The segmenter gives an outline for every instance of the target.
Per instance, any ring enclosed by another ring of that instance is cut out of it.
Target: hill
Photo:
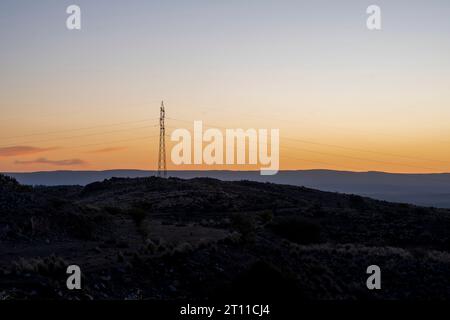
[[[1,177],[0,185],[0,299],[133,299],[205,301],[209,299],[253,299],[259,303],[276,299],[314,300],[345,299],[447,299],[450,295],[450,287],[446,284],[450,274],[450,210],[390,203],[357,196],[318,191],[302,187],[245,181],[223,181],[207,178],[184,179],[136,178],[113,178],[85,186],[45,187],[22,187],[13,180]],[[65,287],[65,267],[70,264],[78,264],[83,272],[83,291],[69,292]],[[366,267],[375,264],[381,266],[383,277],[383,291],[369,291],[366,287]]]
[[[274,176],[260,176],[259,172],[245,171],[170,171],[169,176],[187,179],[198,177],[206,177],[229,181],[245,180],[302,186],[325,191],[356,194],[387,201],[445,208],[450,208],[450,174],[397,174],[378,172],[357,172],[322,170],[306,170],[302,171],[282,171]],[[67,171],[20,173],[7,173],[17,179],[20,183],[28,185],[43,185],[52,186],[69,184],[83,186],[94,182],[117,177],[137,178],[155,175],[153,171],[127,170],[112,170],[108,171]]]

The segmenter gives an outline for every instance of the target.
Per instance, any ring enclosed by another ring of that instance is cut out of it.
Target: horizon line
[[[362,171],[341,170],[329,169],[322,169],[319,168],[315,169],[296,169],[278,170],[279,173],[291,172],[326,171],[330,172],[351,173],[376,173],[385,174],[408,175],[441,175],[450,174],[450,172],[415,173],[403,172],[392,172],[372,170]],[[121,171],[129,171],[152,172],[157,173],[159,170],[151,169],[107,169],[103,170],[42,170],[38,171],[16,172],[11,171],[7,172],[0,171],[0,174],[28,174],[51,173],[65,173],[63,172],[72,173],[82,172],[89,173],[89,172],[96,173],[106,172]],[[227,170],[213,169],[211,170],[167,170],[167,173],[174,172],[216,172],[239,173],[259,173],[261,170]]]

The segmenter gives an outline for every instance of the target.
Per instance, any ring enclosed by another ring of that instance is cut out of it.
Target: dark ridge
[[[273,299],[291,297],[295,300],[340,299],[442,299],[450,296],[450,288],[446,282],[450,274],[450,210],[386,202],[356,195],[320,191],[303,187],[251,181],[225,181],[209,178],[194,178],[190,179],[146,177],[138,178],[111,178],[84,186],[23,187],[13,179],[0,176],[0,285],[0,299],[86,299],[86,295],[95,299],[143,299],[180,301],[186,296],[192,300],[243,298],[249,295]],[[82,292],[71,292],[65,289],[64,266],[70,264],[83,265],[85,286]],[[381,291],[367,292],[365,268],[376,263],[389,277]]]

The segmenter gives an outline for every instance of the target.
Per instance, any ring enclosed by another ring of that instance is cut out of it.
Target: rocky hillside
[[[123,179],[115,178],[81,187],[28,187],[20,185],[12,179],[0,176],[0,299],[108,299],[197,300],[253,297],[256,301],[285,298],[307,300],[334,299],[449,299],[450,287],[447,283],[450,276],[450,210],[418,207],[404,204],[395,204],[352,195],[322,192],[306,188],[244,181],[227,182],[211,179],[169,179],[149,178]],[[84,290],[71,292],[65,288],[65,268],[70,264],[78,264],[83,272]],[[369,291],[366,287],[366,268],[373,264],[380,265],[383,276],[383,290]]]

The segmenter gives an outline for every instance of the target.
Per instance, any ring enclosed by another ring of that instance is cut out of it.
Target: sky
[[[410,172],[450,172],[450,2],[433,0],[386,1],[342,0],[289,1],[281,0],[185,0],[181,1],[97,0],[58,1],[54,0],[1,0],[0,6],[0,172],[19,172],[62,170],[156,169],[158,156],[158,123],[160,100],[165,101],[168,133],[178,128],[192,129],[194,120],[202,120],[206,125],[219,128],[275,128],[280,130],[280,169],[327,169],[361,171]],[[371,31],[366,28],[367,7],[373,3],[381,8],[383,30]],[[82,30],[66,29],[66,8],[73,3],[81,7]],[[173,143],[167,141],[168,169],[226,169],[233,170],[258,169],[251,166],[177,166],[171,163],[170,154]]]

